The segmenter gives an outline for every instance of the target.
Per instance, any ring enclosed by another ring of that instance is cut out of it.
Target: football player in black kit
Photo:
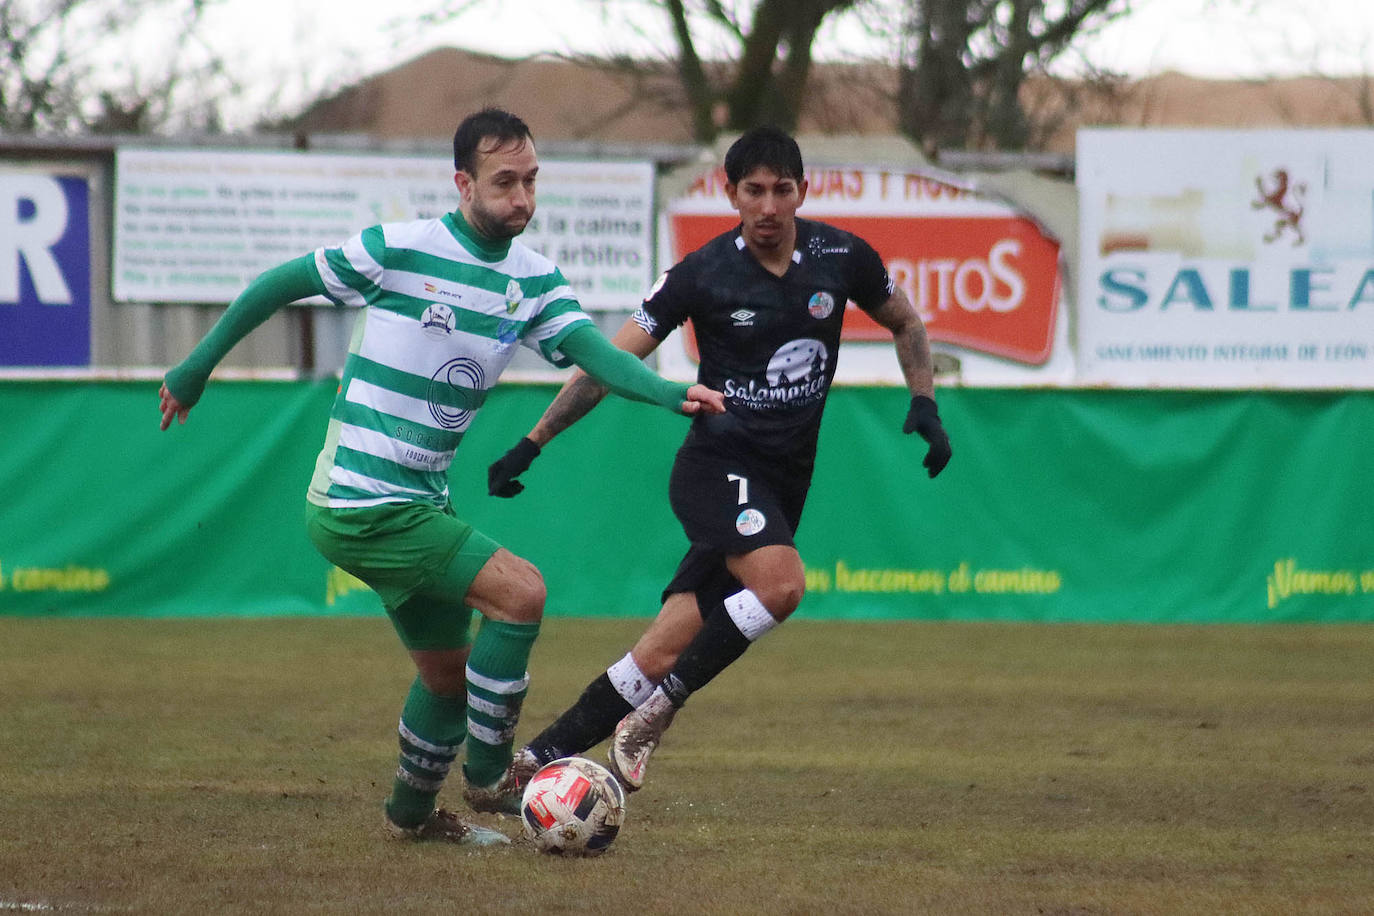
[[[644,358],[688,318],[692,320],[700,352],[699,382],[726,394],[726,414],[695,419],[673,465],[669,488],[670,502],[691,543],[664,595],[662,610],[630,651],[589,685],[575,704],[517,754],[508,777],[523,783],[541,764],[586,750],[613,734],[609,766],[627,791],[642,787],[647,761],[685,700],[742,655],[751,643],[793,613],[804,594],[804,566],[793,541],[811,479],[822,413],[834,374],[846,301],[852,300],[891,332],[912,403],[902,431],[919,433],[929,446],[923,463],[932,479],[945,467],[952,453],[936,409],[928,335],[914,307],[892,283],[879,255],[862,238],[826,224],[795,217],[808,191],[801,154],[795,139],[776,128],[749,129],[730,147],[725,158],[726,192],[741,224],[691,253],[660,278],[642,305],[612,340],[618,347]],[[564,386],[531,432],[488,470],[491,494],[512,497],[524,488],[517,478],[552,438],[594,408],[606,390],[580,372]]]

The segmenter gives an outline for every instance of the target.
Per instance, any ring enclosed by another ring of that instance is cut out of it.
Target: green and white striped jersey
[[[494,243],[478,238],[457,212],[440,218],[371,226],[339,247],[318,249],[313,257],[329,297],[339,304],[364,308],[357,322],[323,446],[307,496],[309,502],[328,507],[365,507],[391,502],[424,500],[443,507],[448,501],[447,473],[458,444],[520,342],[537,350],[554,365],[568,365],[556,348],[572,329],[590,320],[582,311],[573,291],[553,262],[516,240]]]

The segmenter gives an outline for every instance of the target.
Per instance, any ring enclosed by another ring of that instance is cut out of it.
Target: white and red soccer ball
[[[584,757],[568,757],[551,762],[537,771],[526,786],[522,799],[521,812],[524,832],[540,851],[559,855],[594,856],[602,854],[616,837],[624,817],[625,799],[621,786],[606,768]]]

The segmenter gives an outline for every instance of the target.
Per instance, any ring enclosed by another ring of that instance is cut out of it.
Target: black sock
[[[616,691],[605,671],[586,687],[576,703],[537,736],[528,746],[542,764],[563,757],[582,753],[609,737],[618,722],[634,708]]]
[[[674,706],[681,707],[690,694],[700,689],[742,655],[752,642],[741,630],[723,606],[717,608],[706,617],[702,628],[679,657],[674,667],[661,686]]]

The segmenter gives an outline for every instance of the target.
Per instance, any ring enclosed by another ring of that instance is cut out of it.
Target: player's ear
[[[797,183],[798,193],[798,206],[805,202],[808,186],[808,181],[804,178]]]
[[[738,209],[737,197],[738,189],[736,185],[727,181],[723,186],[730,204],[733,209]]]
[[[474,182],[474,178],[466,170],[460,170],[455,173],[454,182],[462,200],[467,201],[470,197],[472,186]]]

